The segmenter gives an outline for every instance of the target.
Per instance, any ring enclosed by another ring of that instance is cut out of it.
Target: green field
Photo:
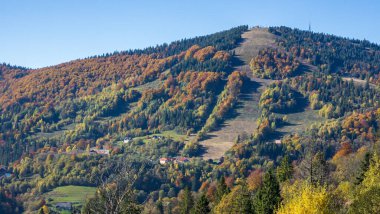
[[[86,199],[86,198],[90,197],[95,194],[96,188],[97,187],[76,186],[69,185],[71,186],[66,186],[58,187],[49,192],[44,194],[44,196],[49,205],[53,205],[59,202],[71,202],[75,205],[80,205],[84,203]]]
[[[136,137],[135,136],[134,140],[144,140],[142,141],[147,142],[151,140],[148,138],[155,136],[159,136],[171,139],[175,141],[179,141],[183,142],[188,140],[188,136],[176,133],[174,130],[170,130],[168,131],[164,131],[160,133],[152,134],[144,136]]]

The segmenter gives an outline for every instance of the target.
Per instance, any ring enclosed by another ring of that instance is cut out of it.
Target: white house
[[[172,158],[160,158],[159,162],[160,162],[161,165],[164,165],[168,163],[172,162]]]
[[[125,144],[126,142],[126,144],[131,142],[132,140],[132,138],[130,137],[125,137],[123,141]]]

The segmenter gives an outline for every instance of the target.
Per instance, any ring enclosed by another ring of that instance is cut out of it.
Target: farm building
[[[172,162],[172,158],[168,158],[164,157],[165,158],[160,158],[160,160],[159,161],[161,165],[165,165],[166,164]]]
[[[176,159],[175,157],[175,162],[178,163],[184,163],[189,162],[189,159],[185,157],[177,157]]]
[[[90,154],[106,155],[109,155],[110,154],[110,150],[106,149],[98,149],[95,147],[94,147],[90,149]]]
[[[69,210],[73,209],[72,208],[72,203],[68,202],[60,202],[55,205],[56,209]]]

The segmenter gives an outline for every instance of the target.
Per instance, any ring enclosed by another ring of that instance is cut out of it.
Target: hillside
[[[239,96],[239,102],[236,107],[234,112],[235,116],[225,121],[218,130],[208,133],[208,139],[201,141],[200,144],[206,148],[206,153],[202,155],[204,159],[217,159],[223,156],[225,152],[229,150],[234,144],[239,135],[251,135],[257,127],[257,120],[260,115],[260,109],[258,108],[259,104],[260,94],[271,81],[271,80],[262,79],[253,77],[248,65],[250,60],[256,56],[260,50],[269,47],[277,47],[274,35],[269,33],[267,29],[254,28],[242,34],[242,43],[233,50],[240,61],[242,65],[237,65],[234,69],[244,73],[250,78],[246,81]]]
[[[59,202],[72,202],[77,209],[100,212],[102,200],[113,200],[127,192],[130,201],[123,202],[130,209],[143,210],[147,213],[177,213],[192,196],[198,205],[200,200],[216,213],[247,213],[262,209],[264,213],[284,212],[292,209],[296,201],[316,195],[322,199],[329,213],[360,210],[372,190],[376,202],[378,183],[378,145],[380,121],[379,101],[380,46],[366,41],[356,40],[284,27],[254,28],[240,26],[225,31],[138,50],[132,50],[100,55],[39,69],[31,69],[0,64],[0,202],[14,212],[35,212],[51,208]],[[72,187],[85,189],[96,195],[92,199],[85,201]],[[263,199],[268,191],[277,198]],[[108,198],[110,192],[114,194],[112,199]]]

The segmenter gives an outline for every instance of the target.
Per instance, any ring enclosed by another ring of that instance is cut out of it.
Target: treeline
[[[169,44],[164,44],[153,47],[149,47],[141,50],[142,49],[124,51],[120,52],[116,52],[112,54],[104,54],[100,56],[94,56],[97,57],[106,57],[114,55],[125,55],[123,54],[131,55],[138,54],[136,55],[151,54],[156,54],[163,57],[171,56],[187,50],[194,45],[198,45],[202,47],[212,46],[216,48],[216,50],[231,50],[236,47],[241,40],[241,34],[248,30],[248,25],[244,25],[236,27],[223,31],[208,35],[204,36],[199,36],[194,38],[178,40],[173,42]]]
[[[4,63],[0,63],[0,83],[4,81],[8,81],[12,79],[15,79],[20,78],[27,74],[27,68],[19,66],[15,66],[8,64]]]

